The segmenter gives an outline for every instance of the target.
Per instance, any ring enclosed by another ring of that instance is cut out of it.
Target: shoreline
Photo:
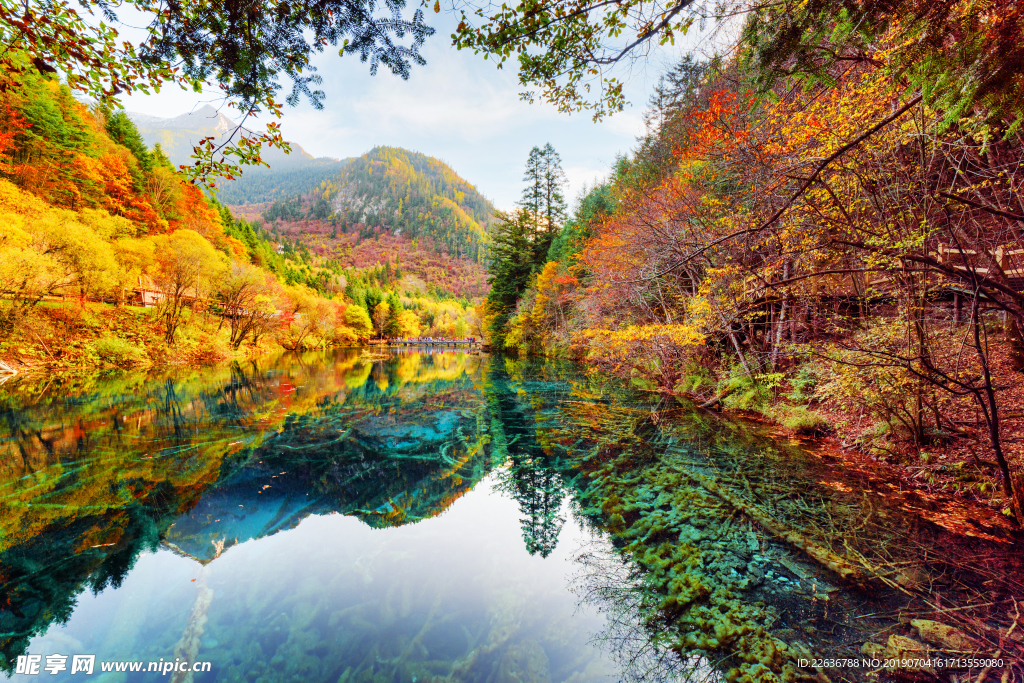
[[[793,446],[833,467],[840,467],[844,472],[855,471],[878,483],[889,484],[878,476],[881,472],[894,482],[898,482],[905,487],[900,493],[913,493],[942,508],[961,507],[965,513],[976,513],[991,525],[1004,529],[1016,537],[1024,539],[1024,529],[1016,525],[1012,517],[1001,514],[999,507],[990,505],[973,497],[968,497],[943,489],[932,490],[923,486],[909,474],[906,468],[894,463],[878,460],[867,454],[852,448],[846,448],[833,436],[809,436],[787,428],[762,415],[748,411],[725,409],[722,413],[728,420],[749,426],[762,432],[779,443]]]
[[[173,356],[163,362],[153,362],[135,365],[121,366],[98,361],[87,364],[69,365],[51,357],[32,362],[21,360],[8,360],[0,355],[0,386],[6,380],[17,377],[35,377],[42,373],[54,373],[70,376],[87,373],[102,374],[117,372],[139,372],[175,368],[204,368],[232,362],[247,361],[276,354],[291,353],[309,353],[339,350],[362,350],[376,356],[383,349],[390,350],[403,347],[388,344],[358,343],[320,347],[307,347],[291,349],[278,345],[274,347],[269,345],[251,346],[239,349],[227,357],[204,358],[200,360],[191,360],[184,356]],[[432,347],[439,351],[460,352],[476,355],[488,353],[481,345],[456,347],[442,343],[433,344],[424,342],[422,347]],[[15,372],[6,372],[7,368]]]
[[[844,445],[834,424],[828,423],[821,434],[807,434],[798,429],[788,428],[771,417],[755,411],[726,408],[712,410],[703,408],[714,414],[722,416],[730,420],[755,426],[779,442],[797,446],[816,457],[841,465],[885,471],[907,488],[927,496],[939,496],[965,504],[1006,521],[1017,531],[1024,532],[1024,528],[1017,524],[1012,513],[1012,501],[1006,500],[998,483],[998,470],[992,466],[972,473],[963,459],[956,459],[954,451],[943,449],[931,449],[936,458],[918,463],[902,463],[877,458],[851,445]],[[991,494],[987,501],[975,493],[973,488],[956,487],[957,477],[946,470],[960,471],[967,470],[971,474],[984,474],[984,483],[991,484]],[[666,393],[673,398],[686,398]],[[1011,514],[1005,512],[1009,506]],[[924,475],[930,472],[930,479]]]
[[[844,436],[826,413],[826,423],[814,433],[787,427],[772,417],[756,411],[718,406],[717,410],[703,407],[695,397],[675,393],[634,387],[638,391],[654,393],[731,420],[754,425],[781,443],[795,445],[812,454],[846,465],[867,465],[887,472],[904,486],[930,496],[941,495],[1003,517],[1013,523],[1012,501],[1006,500],[999,485],[998,470],[976,456],[973,451],[959,452],[951,445],[929,448],[928,459],[911,462],[879,458],[843,441]],[[72,362],[58,360],[41,338],[36,343],[44,352],[31,359],[0,353],[0,359],[7,368],[0,366],[0,386],[13,378],[33,378],[45,373],[67,376],[181,368],[204,368],[226,363],[245,361],[290,351],[298,353],[340,349],[363,350],[377,356],[384,349],[398,348],[390,345],[361,343],[315,348],[288,349],[276,343],[264,340],[257,346],[246,345],[225,354],[223,347],[211,353],[201,348],[168,347],[159,340],[152,340],[146,352],[149,357],[156,354],[164,361],[125,365],[110,363],[94,356],[79,356]],[[477,354],[487,353],[482,346],[463,349],[441,345],[437,350],[456,351]],[[586,364],[574,359],[558,359],[577,363]],[[4,372],[8,368],[17,372]]]

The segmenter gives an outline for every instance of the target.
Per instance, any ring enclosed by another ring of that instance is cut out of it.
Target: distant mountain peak
[[[240,125],[212,105],[206,104],[192,111],[174,117],[168,118],[128,111],[128,116],[132,119],[146,143],[151,146],[159,142],[172,162],[178,164],[190,164],[193,148],[205,137],[225,138]],[[312,161],[313,157],[296,143],[292,142],[293,151],[289,156],[275,149],[264,149],[264,160],[273,165],[290,165]],[[241,133],[246,136],[254,135],[252,131],[243,127]]]
[[[486,253],[486,234],[495,209],[484,196],[443,161],[423,154],[396,147],[378,146],[361,156],[351,160],[336,177],[319,188],[318,195],[347,232],[357,228],[365,237],[380,232],[411,238],[430,237],[437,249],[457,258],[467,258],[480,262]],[[269,221],[275,213],[272,206],[264,215]]]
[[[220,135],[226,135],[238,127],[238,123],[208,104],[196,110],[171,118],[166,118],[150,115],[131,112],[128,114],[140,129],[179,129],[186,130],[213,129]],[[245,133],[251,133],[247,129]]]

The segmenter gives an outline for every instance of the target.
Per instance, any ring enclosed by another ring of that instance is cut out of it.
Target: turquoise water
[[[69,380],[19,379],[0,386],[0,641],[6,673],[19,680],[190,681],[461,681],[486,683],[701,679],[771,680],[770,671],[792,671],[797,654],[847,655],[924,604],[928,591],[854,590],[727,504],[731,490],[830,551],[876,563],[883,554],[904,576],[955,575],[936,559],[985,549],[1008,576],[1017,570],[1012,536],[984,519],[969,534],[953,528],[959,509],[892,493],[875,475],[842,470],[735,424],[622,390],[569,365],[460,353],[404,350],[379,359],[353,351],[283,356],[228,367]],[[989,577],[956,575],[962,589],[944,588],[944,599],[968,605],[977,596],[966,587]],[[146,672],[151,662],[210,663],[207,671]],[[94,674],[70,673],[73,655],[95,655]],[[39,675],[17,675],[18,657],[41,655]],[[103,662],[140,662],[143,671],[100,671]],[[67,655],[66,670],[46,673],[46,655]]]

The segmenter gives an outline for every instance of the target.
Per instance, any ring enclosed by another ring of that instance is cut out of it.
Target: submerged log
[[[767,514],[703,475],[680,468],[675,469],[696,481],[703,487],[749,517],[772,535],[802,551],[821,565],[847,581],[866,588],[870,582],[870,577],[864,570]]]

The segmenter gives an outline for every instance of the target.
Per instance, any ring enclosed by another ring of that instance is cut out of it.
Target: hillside
[[[149,149],[131,119],[122,112],[79,102],[56,78],[28,73],[16,77],[0,72],[8,87],[0,90],[0,361],[19,370],[38,365],[67,370],[106,365],[127,367],[174,363],[199,364],[285,349],[320,348],[348,344],[373,333],[412,336],[424,331],[434,336],[466,334],[480,317],[465,301],[448,301],[439,293],[441,278],[431,287],[411,275],[405,288],[399,264],[390,262],[401,250],[371,251],[372,267],[351,271],[324,249],[315,254],[304,245],[233,217],[226,207],[181,177],[159,145]],[[427,262],[418,270],[448,273],[448,267]]]
[[[344,267],[365,270],[400,261],[405,274],[411,277],[405,285],[423,292],[439,291],[473,300],[487,292],[485,265],[487,250],[486,232],[494,209],[488,200],[441,160],[398,148],[379,147],[358,158],[347,160],[339,173],[304,191],[284,197],[284,186],[273,186],[287,177],[284,173],[267,174],[260,196],[279,195],[279,200],[254,204],[231,201],[230,186],[218,194],[238,218],[260,222],[273,238],[301,242],[314,254],[335,260]]]
[[[427,248],[479,263],[486,257],[486,234],[494,208],[486,198],[442,161],[400,148],[378,147],[360,157],[348,161],[337,175],[304,193],[278,199],[261,211],[261,217],[266,224],[286,234],[357,234],[364,239],[386,234],[414,240]],[[254,217],[262,207],[243,207],[227,201],[239,215]]]
[[[315,159],[303,159],[294,163],[271,162],[271,168],[259,167],[245,168],[241,176],[234,180],[218,182],[216,193],[218,200],[227,205],[237,206],[256,205],[260,207],[253,215],[258,216],[269,204],[281,198],[293,197],[310,193],[323,183],[332,179],[345,167],[349,160],[338,160],[324,157]]]
[[[440,248],[451,254],[479,260],[484,237],[494,209],[490,202],[443,161],[401,148],[378,147],[348,164],[336,178],[322,188],[323,197],[345,225],[381,229],[393,234],[412,238],[429,237]]]

